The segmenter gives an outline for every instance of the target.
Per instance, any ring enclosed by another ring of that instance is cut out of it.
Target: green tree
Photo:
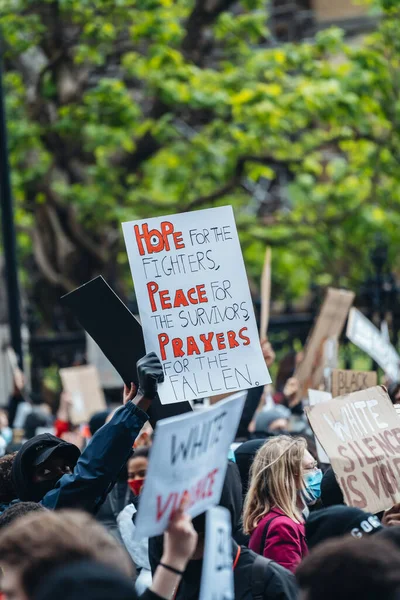
[[[302,296],[312,283],[358,287],[369,267],[368,255],[375,233],[381,233],[391,245],[391,267],[400,268],[395,250],[400,240],[400,9],[395,1],[374,2],[382,12],[379,29],[356,46],[349,45],[337,27],[320,33],[310,42],[276,46],[267,31],[267,0],[31,0],[1,0],[0,24],[5,44],[6,85],[13,184],[25,281],[44,313],[62,291],[67,291],[100,272],[112,281],[129,276],[119,223],[124,220],[226,204],[233,204],[250,277],[256,290],[266,242],[273,247],[273,297]]]

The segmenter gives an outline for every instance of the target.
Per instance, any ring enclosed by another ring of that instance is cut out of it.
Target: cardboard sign
[[[122,224],[143,329],[146,349],[157,353],[164,367],[165,382],[159,386],[159,394],[163,404],[200,398],[247,389],[271,382],[262,353],[246,274],[232,208],[222,207]]]
[[[400,381],[400,357],[395,348],[388,342],[386,338],[373,323],[366,318],[361,312],[354,308],[350,312],[346,335],[353,343],[368,354],[384,371],[393,382]]]
[[[308,390],[309,402],[311,407],[315,406],[318,404],[324,403],[332,399],[332,394],[329,392],[317,390],[310,389]],[[325,464],[329,464],[330,460],[328,456],[322,446],[317,437],[316,438],[316,447],[319,461]]]
[[[294,375],[300,382],[301,386],[301,396],[305,396],[309,387],[317,390],[323,378],[324,363],[323,359],[324,351],[324,344],[327,339],[333,337],[339,337],[343,328],[350,308],[355,296],[353,292],[331,288],[329,287],[323,304],[310,336],[306,344],[304,352],[304,359],[297,368]]]
[[[357,391],[363,390],[377,385],[377,373],[373,371],[366,371],[344,370],[336,369],[332,371],[332,396],[335,397],[345,395]]]
[[[271,285],[271,248],[267,247],[264,260],[264,264],[262,273],[260,290],[261,296],[261,304],[260,327],[260,338],[262,341],[267,338],[267,334],[269,321],[270,311]]]
[[[219,502],[227,466],[229,447],[235,436],[244,404],[242,395],[238,395],[221,402],[211,409],[163,420],[157,424],[148,469],[139,507],[136,532],[138,537],[149,537],[160,535],[167,528],[171,513],[179,507],[184,497],[190,495],[187,511],[193,518]]]
[[[231,517],[228,509],[220,506],[216,506],[208,510],[206,514],[206,523],[204,555],[199,600],[235,600],[233,571]]]
[[[129,386],[132,381],[138,386],[136,362],[146,354],[142,329],[138,321],[102,277],[98,277],[61,298],[62,303],[70,308],[77,318],[82,326],[96,342],[104,354],[120,375],[123,382]],[[156,396],[148,413],[153,428],[158,420],[192,411],[189,402],[182,402],[171,405],[162,405]]]
[[[375,387],[330,400],[306,410],[312,429],[328,455],[347,504],[375,513],[392,507],[396,503],[400,502],[400,423],[389,397],[382,387]]]
[[[72,397],[73,403],[70,414],[71,422],[75,424],[87,423],[92,415],[97,412],[107,409],[103,392],[101,388],[97,370],[94,366],[80,366],[70,368],[60,369],[60,375],[62,382],[64,391],[68,392]]]

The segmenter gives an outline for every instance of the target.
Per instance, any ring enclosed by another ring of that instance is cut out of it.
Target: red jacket
[[[252,533],[249,544],[249,548],[255,552],[261,555],[261,546],[263,534],[266,525],[272,520],[267,532],[265,543],[262,554],[265,557],[273,560],[279,564],[293,572],[301,561],[308,553],[305,536],[305,526],[295,522],[284,514],[279,508],[273,508],[260,522],[257,527]]]

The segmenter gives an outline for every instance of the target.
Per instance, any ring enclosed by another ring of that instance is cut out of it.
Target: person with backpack
[[[273,561],[266,559],[244,546],[238,545],[232,538],[232,559],[233,567],[235,600],[296,600],[298,596],[298,588],[293,574]],[[193,525],[198,534],[198,540],[196,549],[185,570],[174,600],[198,600],[200,592],[201,577],[205,542],[205,515],[204,513],[193,519]],[[229,461],[220,501],[220,505],[228,509],[231,515],[232,531],[236,529],[240,521],[242,506],[242,491],[240,477],[237,465]],[[149,557],[153,574],[159,565],[163,551],[163,538],[160,536],[149,540]]]
[[[250,470],[250,484],[245,501],[243,521],[244,532],[250,535],[249,548],[255,552],[274,561],[293,572],[308,552],[306,542],[303,512],[307,504],[313,504],[320,494],[321,471],[317,468],[317,464],[307,449],[307,445],[304,439],[282,435],[269,440],[258,450]]]

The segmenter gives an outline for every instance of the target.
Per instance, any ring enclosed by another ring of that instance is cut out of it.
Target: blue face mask
[[[321,470],[317,469],[311,473],[304,475],[305,493],[305,500],[307,505],[312,505],[320,498],[321,494],[321,483],[323,474]]]

